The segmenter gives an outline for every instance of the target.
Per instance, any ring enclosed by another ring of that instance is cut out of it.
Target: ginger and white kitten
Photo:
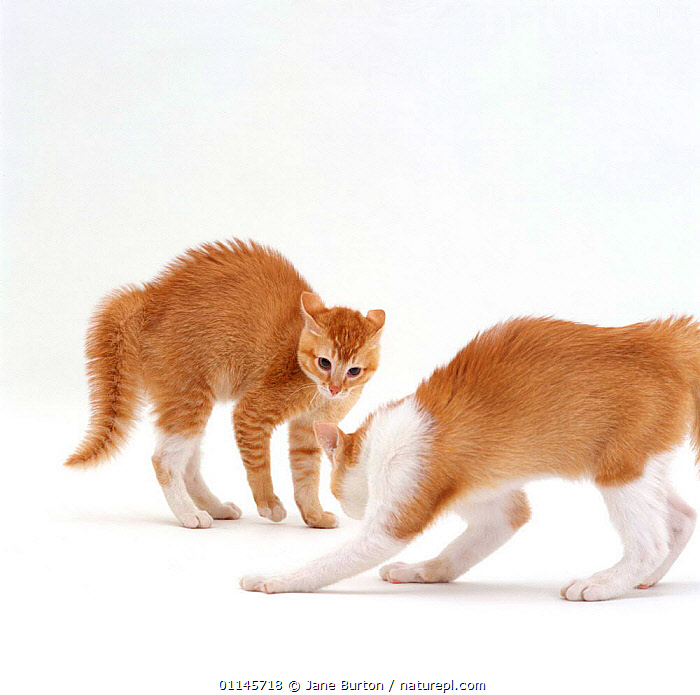
[[[277,576],[243,578],[242,588],[270,593],[315,590],[391,559],[444,510],[453,509],[468,523],[468,529],[433,559],[413,564],[393,563],[380,568],[381,578],[392,583],[453,581],[503,544],[529,519],[530,509],[522,485],[530,480],[551,476],[591,480],[600,490],[625,547],[622,559],[613,567],[567,584],[560,593],[568,600],[603,600],[621,596],[634,587],[650,588],[664,576],[689,541],[697,514],[671,489],[667,475],[668,457],[689,431],[700,454],[700,325],[686,317],[616,328],[605,328],[548,319],[520,318],[496,326],[474,338],[447,366],[438,368],[413,395],[379,409],[353,434],[345,434],[333,424],[316,423],[316,434],[332,462],[332,490],[348,515],[365,519],[360,535],[337,550],[298,570]]]
[[[275,426],[289,421],[289,445],[295,500],[307,525],[328,528],[338,525],[335,515],[322,509],[318,496],[320,453],[312,427],[313,420],[339,422],[359,398],[362,388],[378,368],[380,335],[385,319],[383,310],[371,310],[365,316],[349,308],[327,308],[290,263],[280,253],[252,242],[233,241],[200,246],[175,260],[152,282],[115,291],[100,304],[88,332],[86,349],[92,414],[86,437],[66,466],[91,466],[114,454],[125,440],[137,416],[142,395],[154,406],[158,442],[152,463],[170,508],[186,528],[208,528],[214,519],[236,519],[242,514],[235,504],[221,502],[206,486],[200,472],[200,442],[215,401],[234,400],[233,422],[236,438],[259,514],[278,523],[287,513],[274,491],[270,474],[269,440]]]

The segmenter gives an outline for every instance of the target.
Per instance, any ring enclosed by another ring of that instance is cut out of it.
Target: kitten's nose
[[[339,393],[340,389],[338,386],[332,384],[328,387],[331,394],[331,395],[335,395]]]

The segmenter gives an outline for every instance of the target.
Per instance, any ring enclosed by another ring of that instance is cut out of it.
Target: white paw
[[[409,564],[402,562],[396,562],[383,566],[380,570],[380,577],[385,581],[392,583],[436,583],[449,581],[445,576],[444,572],[440,572],[438,568],[427,562],[421,563]]]
[[[637,587],[635,588],[645,590],[654,587],[665,575],[670,565],[665,563],[663,565],[648,577],[642,582],[635,586]]]
[[[220,508],[213,514],[214,518],[231,520],[239,519],[242,515],[241,509],[234,504],[230,502],[221,504]]]
[[[612,599],[620,596],[625,593],[616,583],[609,581],[605,581],[594,576],[586,579],[573,581],[561,589],[560,595],[567,600],[572,601],[599,601]]]
[[[379,573],[382,580],[393,583],[401,583],[401,581],[398,577],[399,573],[407,567],[407,563],[401,562],[395,562],[383,566],[380,568]]]
[[[212,526],[213,520],[210,514],[202,510],[198,510],[194,512],[184,514],[180,520],[183,525],[188,528],[208,528]]]
[[[287,515],[286,511],[281,504],[276,504],[271,507],[265,506],[260,506],[257,508],[259,515],[274,522],[281,522]]]
[[[242,589],[249,591],[260,592],[270,594],[287,592],[291,590],[281,578],[272,576],[267,577],[259,575],[249,575],[244,577],[240,581],[240,585]]]

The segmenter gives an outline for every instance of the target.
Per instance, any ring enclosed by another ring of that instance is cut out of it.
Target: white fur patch
[[[172,511],[182,524],[189,528],[209,528],[212,524],[212,517],[208,512],[198,509],[192,500],[186,487],[185,476],[188,464],[196,454],[200,443],[200,437],[188,438],[178,435],[172,435],[157,429],[157,443],[155,455],[160,459],[159,466],[168,473],[169,482],[161,488]]]
[[[359,464],[345,469],[341,491],[340,503],[343,510],[349,517],[356,519],[362,519],[365,513],[368,497],[368,485],[366,471],[363,465]]]
[[[365,517],[368,524],[380,523],[383,527],[399,503],[415,496],[425,473],[426,459],[431,440],[432,421],[429,415],[421,409],[413,398],[409,397],[396,405],[381,409],[374,417],[363,440],[360,452],[358,469],[364,469],[365,483],[368,490],[368,497]]]

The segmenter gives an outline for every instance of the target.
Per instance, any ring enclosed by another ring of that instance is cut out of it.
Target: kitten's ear
[[[334,424],[318,422],[314,422],[313,427],[316,438],[318,442],[325,452],[330,461],[334,463],[337,452],[342,450],[347,436],[341,429]]]
[[[371,310],[367,313],[366,317],[375,327],[377,332],[383,328],[385,321],[385,312],[379,309],[377,310]]]
[[[318,334],[322,332],[321,328],[316,320],[317,316],[326,309],[320,297],[314,293],[308,292],[302,292],[300,300],[301,311],[305,321],[307,329],[313,333]]]

